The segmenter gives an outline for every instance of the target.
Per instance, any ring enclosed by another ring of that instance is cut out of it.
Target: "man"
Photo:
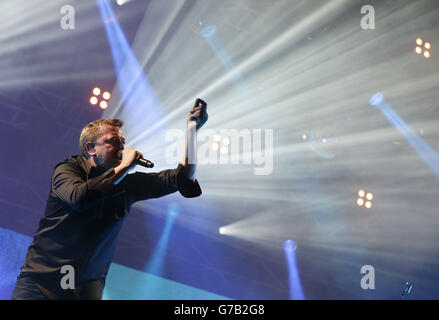
[[[124,148],[125,142],[121,128],[123,124],[120,119],[100,119],[92,122],[83,128],[80,138],[80,147],[81,155],[73,156],[55,166],[52,177],[52,182],[44,216],[40,221],[39,227],[28,250],[25,261],[17,280],[12,299],[101,299],[107,273],[113,256],[118,235],[124,220],[134,202],[163,196],[178,191],[185,197],[198,197],[201,193],[200,185],[194,178],[195,164],[187,160],[197,158],[188,154],[188,145],[194,144],[194,134],[207,120],[206,103],[198,98],[196,106],[189,112],[187,123],[187,132],[185,153],[182,161],[176,169],[162,171],[158,173],[146,173],[138,172],[128,175],[142,154],[133,148]],[[66,278],[73,271],[74,283],[69,283]],[[122,158],[119,159],[118,151],[122,151]]]

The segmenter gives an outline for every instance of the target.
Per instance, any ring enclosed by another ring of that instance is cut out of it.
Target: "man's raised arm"
[[[197,148],[197,138],[196,133],[206,122],[208,118],[207,110],[207,106],[206,102],[200,99],[197,99],[194,107],[190,111],[188,115],[186,127],[186,134],[184,150],[183,157],[181,163],[185,176],[192,180],[195,180],[196,163],[197,155],[196,156]]]

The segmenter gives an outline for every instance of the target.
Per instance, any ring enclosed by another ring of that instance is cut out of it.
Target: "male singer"
[[[130,209],[131,205],[137,201],[160,197],[178,191],[186,198],[201,196],[201,189],[194,177],[196,164],[188,158],[197,159],[194,155],[187,154],[193,151],[195,132],[203,126],[208,117],[204,100],[198,99],[195,105],[188,114],[186,144],[183,159],[176,169],[165,170],[158,173],[147,173],[137,172],[128,174],[144,156],[132,147],[124,149],[125,141],[121,128],[124,123],[118,119],[101,119],[91,122],[83,128],[79,142],[81,154],[71,157],[55,166],[52,177],[50,190],[44,215],[27,253],[25,261],[17,280],[12,299],[101,299],[107,273],[114,254],[116,242],[124,220]],[[74,284],[62,280],[70,272],[74,272]]]

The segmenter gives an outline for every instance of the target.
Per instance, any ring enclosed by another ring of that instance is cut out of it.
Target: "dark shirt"
[[[99,280],[104,281],[114,254],[116,242],[124,220],[128,213],[132,204],[138,201],[161,197],[174,192],[178,191],[185,197],[196,197],[202,194],[198,181],[192,181],[183,174],[181,164],[175,169],[161,171],[157,173],[147,173],[137,172],[126,175],[124,179],[109,192],[98,191],[101,182],[114,174],[114,169],[105,170],[100,167],[95,167],[82,156],[73,156],[55,166],[52,177],[50,191],[47,202],[44,216],[40,221],[38,229],[29,248],[19,277],[26,274],[32,277],[40,286],[49,291],[51,297],[60,298],[66,297],[72,293],[61,288],[61,278],[66,275],[60,272],[63,265],[72,265],[75,272],[75,286]]]

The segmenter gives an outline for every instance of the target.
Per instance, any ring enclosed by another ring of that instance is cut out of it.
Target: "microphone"
[[[153,168],[154,166],[154,164],[150,161],[146,159],[141,158],[137,160],[136,159],[135,163],[144,167],[149,168]],[[123,151],[121,150],[119,150],[117,154],[118,157],[121,161],[122,157]]]

